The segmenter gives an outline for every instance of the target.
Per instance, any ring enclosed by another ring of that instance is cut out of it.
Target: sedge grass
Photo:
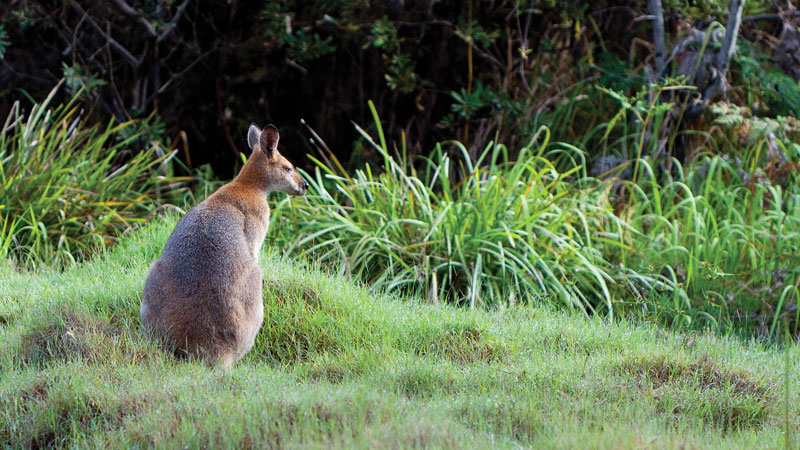
[[[337,268],[380,289],[424,298],[433,303],[444,302],[468,306],[501,307],[517,304],[567,305],[591,313],[613,314],[615,301],[634,284],[645,290],[669,288],[662,277],[616,269],[603,257],[604,247],[625,247],[621,231],[627,226],[614,215],[603,188],[585,188],[573,180],[580,175],[581,165],[561,172],[543,154],[550,148],[546,127],[511,161],[505,146],[492,141],[473,162],[464,146],[457,142],[441,144],[417,166],[405,158],[395,159],[384,138],[379,120],[375,114],[378,143],[359,127],[360,134],[383,156],[383,168],[378,174],[368,165],[351,175],[318,160],[307,199],[279,205],[273,216],[271,242],[285,247],[287,254],[299,253]],[[454,148],[454,156],[445,151],[445,145]]]
[[[652,301],[652,312],[662,320],[680,327],[697,325],[770,338],[774,337],[777,323],[782,318],[790,321],[795,334],[799,323],[797,309],[799,276],[796,268],[800,262],[800,197],[795,188],[766,183],[743,183],[729,160],[714,155],[702,158],[692,167],[685,169],[675,161],[679,178],[657,181],[647,161],[640,164],[650,173],[646,182],[628,184],[632,198],[630,209],[626,211],[627,222],[638,232],[631,235],[633,252],[627,255],[627,262],[634,267],[641,263],[641,270],[662,271],[687,295],[677,298]]]
[[[76,96],[63,105],[50,105],[60,86],[55,87],[44,101],[35,105],[26,113],[19,102],[15,103],[4,121],[0,135],[0,259],[9,259],[19,266],[30,267],[41,264],[63,267],[87,258],[116,241],[119,235],[145,222],[150,214],[163,200],[175,198],[185,179],[173,176],[169,164],[175,152],[164,152],[157,142],[141,142],[148,121],[89,125],[82,117]]]

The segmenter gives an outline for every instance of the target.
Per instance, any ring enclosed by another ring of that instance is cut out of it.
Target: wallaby
[[[223,186],[184,215],[171,234],[159,259],[152,264],[145,285],[140,314],[143,325],[152,330],[180,353],[199,358],[228,368],[251,349],[263,321],[262,271],[258,263],[259,252],[268,229],[270,212],[266,197],[271,191],[280,191],[295,195],[305,195],[308,185],[291,163],[278,152],[279,133],[275,126],[267,125],[262,131],[255,125],[250,125],[247,138],[252,154],[233,181]]]

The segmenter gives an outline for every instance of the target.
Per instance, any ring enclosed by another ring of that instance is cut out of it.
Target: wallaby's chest
[[[247,215],[245,217],[244,229],[245,237],[250,247],[249,249],[254,258],[258,261],[258,256],[269,227],[270,210],[266,203],[259,213]]]

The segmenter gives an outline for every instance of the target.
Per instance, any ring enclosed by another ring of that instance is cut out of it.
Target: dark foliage
[[[283,125],[284,145],[296,160],[309,149],[306,132],[297,125],[303,117],[343,160],[370,157],[351,147],[357,136],[349,122],[369,123],[367,100],[373,99],[393,138],[405,131],[411,138],[410,151],[425,152],[437,141],[457,137],[476,150],[497,133],[511,147],[526,140],[534,128],[551,120],[547,114],[583,80],[594,79],[600,72],[590,70],[595,61],[627,61],[635,38],[647,38],[647,21],[636,20],[647,12],[635,1],[571,2],[552,0],[523,5],[512,2],[402,1],[208,1],[83,0],[37,1],[6,1],[0,10],[0,19],[5,33],[4,59],[0,60],[0,110],[7,110],[15,99],[25,97],[42,98],[62,76],[72,88],[87,87],[86,102],[99,118],[114,117],[122,121],[157,110],[173,136],[185,130],[191,154],[183,155],[191,167],[210,162],[225,177],[245,149],[241,133],[250,121]],[[643,50],[636,58],[642,59],[649,54]]]

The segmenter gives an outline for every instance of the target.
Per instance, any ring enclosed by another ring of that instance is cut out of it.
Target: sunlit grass
[[[229,372],[175,359],[139,329],[138,308],[148,264],[157,257],[177,219],[169,217],[131,235],[103,257],[62,272],[0,273],[3,295],[0,334],[0,442],[13,448],[52,445],[100,447],[160,446],[164,447],[245,446],[384,448],[417,446],[455,448],[535,446],[621,448],[696,446],[706,448],[781,447],[785,423],[796,429],[800,402],[795,389],[785,398],[783,353],[756,343],[744,343],[700,333],[676,334],[659,329],[528,307],[515,307],[500,311],[434,306],[375,293],[348,280],[277,256],[278,248],[267,249],[261,260],[265,273],[265,322],[252,352]]]
[[[306,200],[281,202],[273,216],[271,242],[284,248],[287,255],[301,254],[388,292],[439,302],[495,308],[521,304],[576,307],[589,313],[651,320],[680,329],[707,329],[769,339],[783,320],[797,333],[800,311],[797,307],[800,257],[800,195],[791,175],[792,161],[782,170],[789,170],[782,184],[744,172],[741,167],[757,167],[761,143],[746,151],[749,164],[727,155],[700,154],[684,167],[677,159],[655,160],[647,154],[625,163],[634,179],[594,179],[586,177],[582,151],[566,143],[550,143],[546,127],[525,147],[511,151],[500,143],[490,142],[474,161],[460,142],[451,141],[437,145],[428,157],[409,160],[404,147],[390,148],[375,114],[375,138],[357,126],[364,140],[382,156],[382,167],[367,165],[349,174],[335,161],[316,161],[315,172],[309,176],[312,187]],[[660,125],[665,108],[657,103],[652,112],[638,102],[639,114]],[[625,137],[634,149],[646,143],[640,130]]]

